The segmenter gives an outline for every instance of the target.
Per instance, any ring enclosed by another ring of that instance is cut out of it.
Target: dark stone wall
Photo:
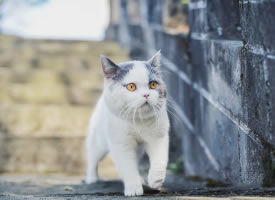
[[[119,29],[127,30],[127,34],[130,38],[127,46],[130,50],[133,57],[142,59],[150,57],[156,50],[161,49],[163,56],[163,65],[164,77],[168,86],[172,127],[171,132],[172,136],[171,155],[175,156],[174,152],[183,156],[185,173],[189,176],[199,176],[218,180],[231,184],[271,185],[275,183],[275,166],[273,162],[275,139],[275,13],[275,0],[232,0],[228,1],[208,0],[188,0],[188,20],[190,28],[190,34],[170,34],[162,24],[162,18],[165,7],[165,1],[139,0],[140,8],[149,15],[141,20],[141,24],[130,24],[125,20],[121,20],[120,24],[111,24],[107,32],[116,34],[107,34],[111,38],[121,41],[124,36],[119,34]],[[127,6],[131,6],[131,1],[127,1]]]

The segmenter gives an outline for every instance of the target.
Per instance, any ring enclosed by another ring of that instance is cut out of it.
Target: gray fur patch
[[[133,62],[126,62],[118,64],[119,67],[116,73],[112,78],[112,80],[117,81],[122,81],[123,79],[133,67],[134,66]]]
[[[152,66],[147,62],[145,62],[145,66],[147,69],[149,73],[149,81],[156,80],[154,79],[158,79],[160,78],[160,74],[157,68],[156,68]]]
[[[166,89],[165,83],[164,82],[161,77],[161,72],[160,74],[159,68],[158,68],[154,66],[150,65],[150,63],[146,62],[145,65],[147,69],[149,72],[149,82],[153,81],[157,81],[158,82],[158,86],[157,90],[159,94],[159,98],[162,99],[164,98],[165,99],[167,94]]]

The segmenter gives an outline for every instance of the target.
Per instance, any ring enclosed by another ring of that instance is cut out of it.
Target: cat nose
[[[148,99],[149,95],[150,94],[144,94],[143,96],[147,99]]]

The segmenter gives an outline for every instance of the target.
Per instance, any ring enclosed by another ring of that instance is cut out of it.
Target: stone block
[[[241,0],[240,3],[242,33],[244,38],[245,42],[251,45],[255,46],[255,48],[260,47],[264,50],[274,53],[275,51],[275,34],[274,36],[275,28],[275,20],[274,22],[275,14],[274,10],[275,8],[275,2],[271,0],[262,1],[258,0],[254,1],[249,1]]]
[[[179,120],[182,122],[180,118],[180,112],[178,112],[178,109],[181,109],[182,111],[186,116],[188,120],[194,119],[193,118],[193,86],[190,84],[186,83],[186,81],[181,77],[180,73],[183,73],[179,71],[177,72],[170,71],[168,67],[164,64],[163,68],[164,72],[164,79],[166,83],[168,97],[167,95],[168,107],[170,113],[171,111],[171,115],[175,115],[176,116],[172,119]]]
[[[7,85],[9,84],[3,84],[1,85],[0,86],[0,104],[2,104],[11,103],[12,101],[11,97],[10,99],[9,88],[7,88]]]
[[[87,70],[82,68],[74,67],[68,67],[63,76],[64,76],[65,82],[69,84],[69,86],[82,88],[87,89],[101,89],[103,86],[103,74],[100,67],[99,66],[97,70]]]
[[[41,173],[46,174],[53,173],[80,174],[84,179],[86,172],[86,161],[85,136],[76,137],[49,137],[45,138],[43,137],[37,138],[33,137],[29,138],[19,137],[0,137],[0,172],[11,173]],[[106,179],[119,178],[118,172],[110,156],[106,156],[104,160],[99,165],[98,170],[100,177]]]
[[[194,97],[195,99],[193,85],[191,85],[187,83],[179,76],[179,81],[178,85],[179,85],[178,95],[177,100],[176,98],[178,104],[181,108],[186,117],[190,122],[194,122],[195,118],[194,112],[195,102]]]
[[[87,132],[88,124],[89,119],[92,112],[92,107],[88,106],[79,106],[57,105],[27,105],[29,104],[22,105],[11,104],[7,105],[0,105],[0,121],[1,127],[0,131],[1,135],[21,137],[66,137],[81,136],[85,136]]]
[[[192,33],[207,33],[209,30],[209,26],[207,22],[207,10],[205,4],[206,6],[206,0],[202,0],[198,2],[194,1],[190,1],[189,4],[188,18],[190,27]],[[190,6],[190,5],[194,5],[195,6]]]
[[[63,84],[63,82],[62,78],[59,73],[54,70],[46,69],[34,69],[36,70],[32,70],[28,77],[27,82],[33,84],[50,85],[59,85]]]
[[[217,171],[215,171],[213,167],[210,163],[205,154],[204,150],[201,146],[198,140],[196,135],[191,133],[186,127],[183,131],[184,132],[182,145],[184,162],[184,171],[186,176],[198,176],[204,178],[206,178],[219,179],[219,175]]]
[[[242,71],[243,75],[244,83],[242,88],[243,102],[243,106],[246,110],[247,120],[248,127],[252,129],[255,133],[270,142],[274,144],[274,139],[270,140],[270,139],[274,133],[268,132],[268,125],[270,122],[270,115],[271,111],[268,105],[269,103],[268,99],[270,95],[273,96],[268,90],[267,85],[269,81],[265,69],[268,66],[265,66],[265,56],[263,55],[256,54],[247,50],[244,54],[244,62]]]
[[[174,36],[176,45],[172,54],[175,56],[171,59],[177,66],[178,66],[180,70],[184,71],[188,76],[189,77],[191,77],[191,66],[189,65],[190,61],[189,54],[189,47],[188,40],[189,40],[185,35],[181,35],[179,34]]]
[[[193,81],[206,92],[211,95],[212,98],[236,117],[240,118],[240,119],[245,121],[245,117],[243,105],[242,86],[244,74],[243,75],[241,61],[242,44],[240,41],[222,40],[197,40],[193,39],[191,42],[191,51],[196,51],[197,53],[192,55],[192,69]]]
[[[227,1],[211,0],[207,0],[207,18],[204,20],[207,20],[208,28],[210,33],[214,36],[222,37],[224,39],[241,39],[240,15],[239,5],[239,1]]]
[[[192,66],[192,81],[204,87],[204,89],[207,85],[208,81],[207,70],[207,66],[205,62],[206,56],[204,50],[206,49],[205,44],[206,43],[202,40],[192,39],[190,41],[190,51],[192,52],[196,52],[195,54],[191,54]]]
[[[238,1],[231,1],[201,0],[199,1],[193,0],[189,2],[189,24],[191,27],[192,33],[201,34],[206,34],[214,38],[221,37],[224,39],[241,39],[240,15],[239,6]]]
[[[267,80],[265,80],[265,91],[266,95],[265,96],[266,102],[265,107],[266,105],[266,117],[267,115],[266,127],[265,136],[266,140],[275,145],[275,134],[274,130],[275,130],[274,126],[275,126],[273,122],[275,121],[275,109],[274,111],[275,103],[275,76],[274,78],[275,70],[275,56],[271,55],[267,56],[266,61],[264,64],[264,69],[265,77],[267,77]]]
[[[129,32],[129,33],[131,37],[132,42],[130,43],[138,43],[140,44],[145,42],[144,35],[145,33],[146,35],[146,32],[144,33],[141,26],[136,24],[133,24],[128,26]]]
[[[102,92],[102,90],[97,88],[84,88],[74,87],[70,87],[69,92],[68,90],[69,102],[73,104],[88,105],[95,105],[97,102]]]
[[[172,115],[170,115],[170,129],[169,152],[169,163],[174,163],[180,161],[178,160],[182,158],[183,151],[181,147],[182,146],[183,134],[183,128],[182,130],[183,125],[179,118]],[[182,167],[184,166],[179,166]]]
[[[162,41],[158,41],[163,43],[161,50],[162,53],[165,58],[166,56],[166,58],[177,66],[182,70],[189,74],[188,68],[185,67],[187,67],[188,59],[187,53],[188,49],[187,44],[187,38],[184,36],[179,34],[177,35],[173,35],[166,33],[164,33],[163,36]]]
[[[31,59],[30,64],[33,68],[37,68],[34,66],[36,66],[43,69],[49,69],[53,71],[60,72],[64,72],[62,71],[66,70],[66,62],[69,58],[69,56],[59,56],[61,55],[57,56],[56,55],[55,59],[51,59],[51,57],[49,56],[39,56],[36,60],[32,60]]]
[[[147,19],[149,23],[153,24],[157,24],[161,25],[163,23],[162,20],[162,11],[163,1],[153,0],[149,0],[151,1],[146,1],[147,6],[146,4],[147,11],[146,9],[147,15]]]
[[[212,104],[202,97],[197,96],[196,99],[199,99],[195,106],[196,114],[194,126],[194,131],[185,128],[183,141],[184,157],[186,160],[185,167],[188,175],[198,175],[202,177],[216,179],[226,183],[235,184],[251,184],[262,185],[266,171],[264,166],[263,157],[265,151],[262,144],[252,138],[249,132],[245,132],[239,128],[238,122],[234,122]]]
[[[246,134],[240,134],[239,139],[239,153],[240,151],[239,158],[241,167],[240,169],[241,177],[241,181],[240,183],[245,185],[259,185],[261,186],[265,184],[265,178],[270,179],[271,179],[273,182],[272,177],[268,177],[270,173],[271,168],[265,168],[267,167],[267,163],[270,158],[271,157],[265,157],[270,153],[270,149],[265,149],[265,147],[264,146],[260,146],[254,141]]]
[[[30,73],[31,75],[32,68],[28,61],[22,60],[14,60],[11,65],[11,69],[13,76],[13,82],[21,83],[25,83],[29,77]]]
[[[177,104],[178,95],[179,79],[179,78],[177,73],[173,71],[169,70],[169,68],[166,68],[164,63],[164,65],[165,75],[165,81],[167,88],[167,97],[168,101],[172,101],[169,103],[173,104],[174,100]]]
[[[13,75],[10,69],[8,68],[1,68],[0,66],[0,86],[2,86],[12,81]]]
[[[66,89],[63,85],[53,84],[33,84],[28,83],[24,84],[11,84],[10,89],[9,95],[13,102],[15,103],[24,104],[28,103],[33,104],[62,104],[67,103],[67,93]]]
[[[43,173],[65,172],[70,173],[84,173],[85,169],[85,145],[83,137],[65,138],[56,137],[43,138],[37,138],[33,137],[29,138],[25,137],[0,137],[0,172]]]

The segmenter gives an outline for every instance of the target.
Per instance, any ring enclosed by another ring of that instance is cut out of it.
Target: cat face
[[[105,78],[104,89],[104,97],[108,107],[117,115],[118,115],[122,118],[131,119],[134,117],[139,118],[144,118],[156,116],[158,111],[166,104],[166,89],[165,84],[161,77],[160,70],[160,51],[148,61],[134,61],[116,64],[106,57],[104,56],[101,57],[102,66]]]

